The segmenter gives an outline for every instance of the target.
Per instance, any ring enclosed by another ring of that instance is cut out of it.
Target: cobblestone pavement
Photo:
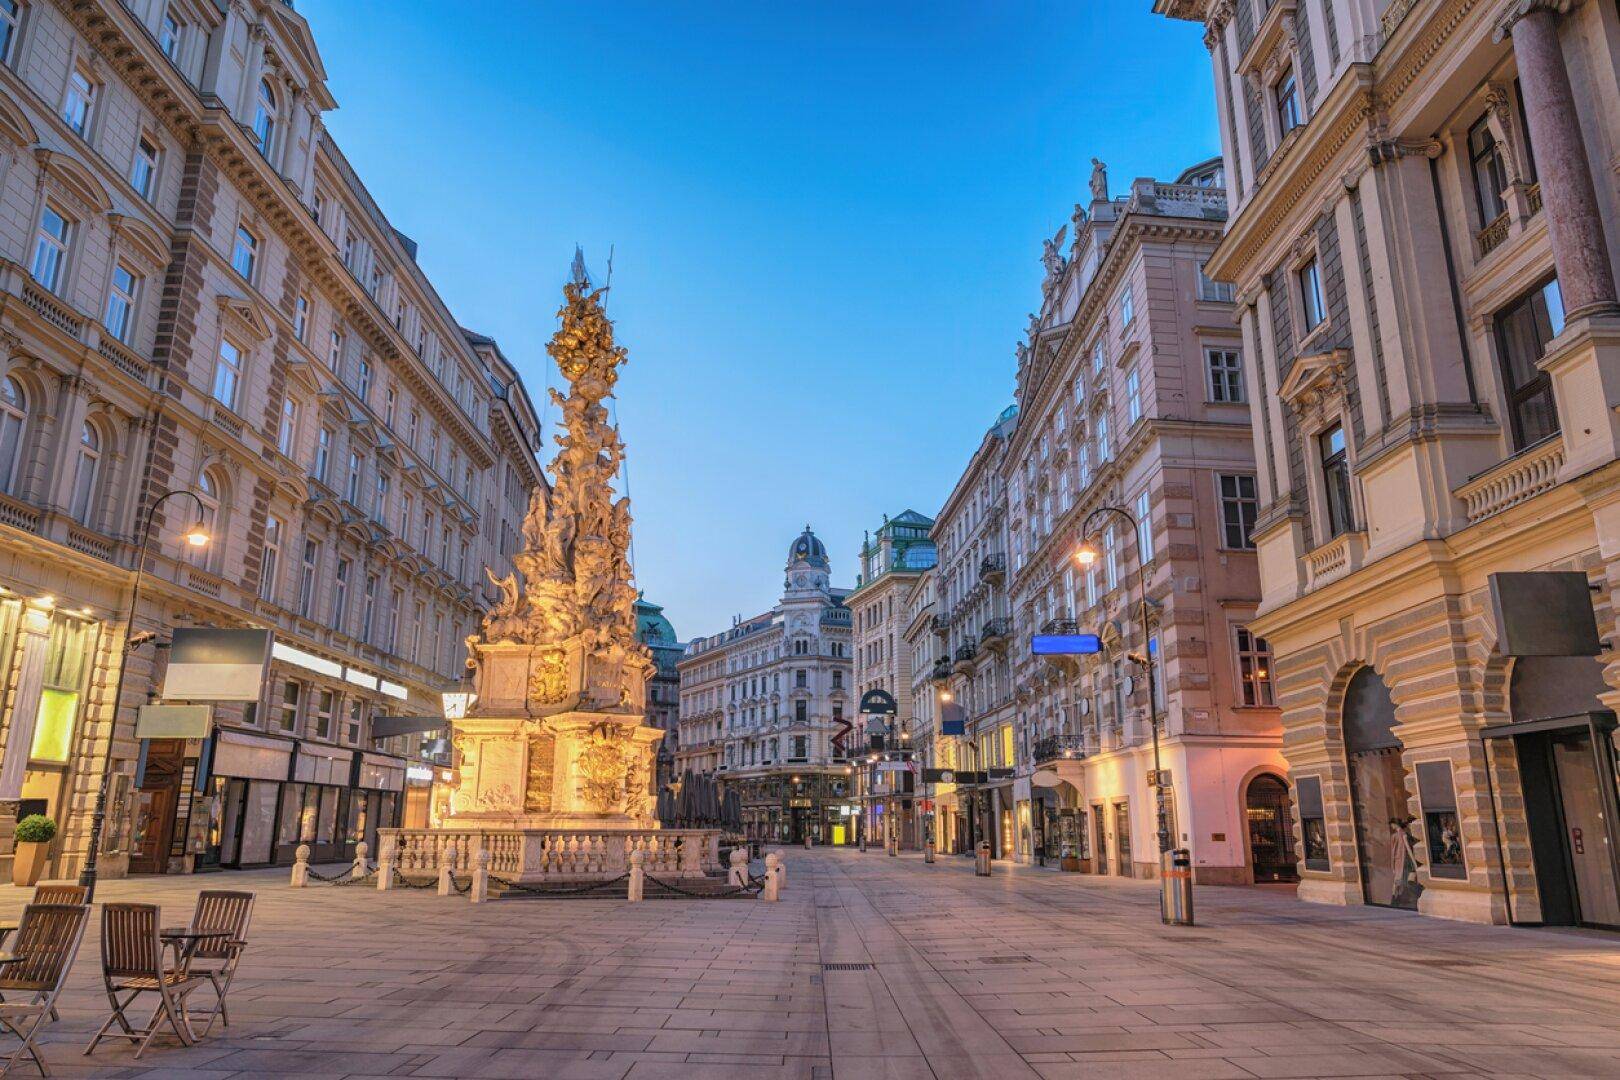
[[[87,939],[45,1050],[56,1076],[344,1076],[646,1078],[1068,1077],[1135,1078],[1620,1075],[1620,938],[1590,933],[1475,927],[1382,910],[1321,908],[1269,889],[1198,889],[1198,927],[1162,928],[1152,885],[998,865],[992,879],[976,879],[963,859],[791,850],[784,902],[511,900],[474,907],[463,898],[356,888],[287,889],[285,871],[108,882],[100,898],[159,901],[169,923],[184,921],[199,888],[244,887],[259,893],[250,949],[231,997],[233,1026],[190,1050],[161,1039],[136,1063],[130,1045],[105,1043],[89,1058],[79,1052],[106,1014],[95,931]],[[0,887],[0,916],[15,915],[26,894]]]

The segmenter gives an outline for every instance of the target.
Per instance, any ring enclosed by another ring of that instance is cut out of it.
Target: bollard
[[[385,837],[381,840],[377,884],[378,891],[390,891],[394,886],[393,879],[396,848],[396,842],[390,837]]]
[[[369,871],[366,857],[369,851],[369,846],[364,840],[356,843],[356,855],[352,872],[352,876],[356,878],[364,877]]]
[[[748,851],[740,847],[732,850],[729,857],[729,863],[728,886],[733,887],[746,887],[747,881]]]
[[[474,904],[483,903],[488,900],[490,854],[487,850],[479,849],[475,855],[475,868],[473,872],[471,888],[469,892],[469,901]]]
[[[975,860],[975,876],[991,876],[991,848],[988,841],[981,841],[976,845]]]
[[[765,857],[765,882],[760,899],[769,902],[776,902],[779,898],[780,881],[779,876],[781,859],[774,851]]]
[[[640,902],[644,900],[644,890],[645,878],[644,865],[647,854],[641,850],[635,850],[630,855],[630,865],[627,898],[629,902]]]
[[[453,891],[453,870],[457,852],[457,845],[452,841],[447,843],[442,851],[438,877],[438,895],[443,896],[451,895]]]
[[[1190,850],[1183,848],[1161,852],[1161,919],[1165,924],[1183,926],[1195,925],[1194,920]]]
[[[303,888],[307,886],[311,849],[308,844],[299,844],[295,851],[295,861],[291,875],[290,888]]]
[[[927,864],[934,864],[936,860],[936,844],[931,840],[926,843],[924,851],[924,862]]]
[[[810,849],[812,845],[811,837],[807,834],[804,838],[803,845],[806,850]]]

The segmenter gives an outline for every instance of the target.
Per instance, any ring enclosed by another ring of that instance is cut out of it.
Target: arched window
[[[26,391],[16,379],[9,376],[0,381],[0,490],[9,495],[15,495],[23,477],[21,461],[29,405]]]
[[[220,556],[215,554],[224,548],[223,532],[225,516],[221,509],[224,505],[224,486],[214,469],[209,469],[200,474],[196,490],[201,506],[200,522],[203,530],[210,538],[209,544],[198,546],[186,545],[186,549],[194,565],[210,571]],[[180,519],[179,528],[183,529],[191,523]]]
[[[96,497],[99,484],[102,449],[102,437],[94,423],[87,421],[83,425],[75,462],[69,506],[70,515],[76,520],[88,526],[94,526],[97,514]]]
[[[272,151],[277,119],[277,98],[275,92],[268,79],[261,79],[258,88],[256,110],[253,125],[253,131],[262,155],[268,158]]]

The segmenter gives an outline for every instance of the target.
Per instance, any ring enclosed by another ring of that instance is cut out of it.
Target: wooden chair
[[[229,1022],[225,998],[247,943],[246,938],[255,898],[255,893],[230,891],[204,891],[199,894],[189,929],[193,931],[206,930],[229,930],[229,937],[200,939],[186,969],[209,980],[217,996],[217,1007],[207,1013],[208,1023],[202,1034],[205,1038],[218,1018],[228,1028]]]
[[[0,1076],[9,1072],[26,1052],[44,1077],[50,1073],[33,1041],[47,1015],[53,1015],[55,1002],[62,990],[82,940],[89,916],[88,905],[35,904],[25,906],[11,952],[21,960],[0,967],[0,993],[18,995],[20,1000],[0,1001],[0,1027],[19,1038],[20,1044],[0,1067]]]
[[[160,933],[160,908],[150,904],[103,904],[101,949],[104,983],[113,1011],[83,1052],[88,1056],[104,1037],[127,1038],[139,1043],[135,1056],[137,1060],[157,1032],[161,1021],[166,1019],[183,1044],[188,1046],[197,1041],[184,1009],[187,996],[209,980],[204,976],[188,974],[178,962],[171,968],[164,964],[164,948]],[[125,1012],[141,994],[156,993],[160,999],[144,1028],[134,1028]],[[122,1030],[113,1032],[114,1024]]]
[[[73,884],[46,884],[37,886],[32,903],[37,904],[64,905],[85,905],[88,892],[87,886]]]

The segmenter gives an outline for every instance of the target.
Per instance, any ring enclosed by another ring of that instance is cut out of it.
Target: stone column
[[[1548,223],[1550,241],[1567,316],[1572,317],[1619,310],[1595,189],[1576,112],[1576,105],[1558,35],[1558,17],[1572,8],[1577,0],[1514,0],[1497,22],[1496,41],[1511,35]]]

